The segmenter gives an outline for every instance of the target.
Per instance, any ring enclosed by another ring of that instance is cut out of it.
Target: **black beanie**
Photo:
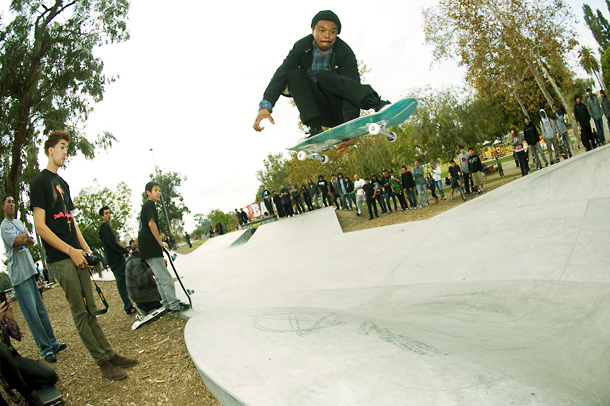
[[[338,30],[337,34],[340,34],[341,30],[341,24],[339,19],[337,15],[333,12],[329,10],[324,10],[317,13],[312,20],[311,28],[314,29],[314,28],[318,21],[324,20],[325,21],[330,21],[334,22],[337,26]]]

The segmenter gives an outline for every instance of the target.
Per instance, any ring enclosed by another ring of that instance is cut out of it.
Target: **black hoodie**
[[[539,141],[539,134],[535,126],[530,119],[529,124],[525,124],[524,127],[523,131],[524,133],[524,137],[528,145],[532,146],[538,143]]]

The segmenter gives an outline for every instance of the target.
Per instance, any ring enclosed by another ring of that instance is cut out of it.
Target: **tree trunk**
[[[528,116],[528,113],[526,108],[523,102],[519,96],[518,93],[515,92],[514,94],[524,114],[524,116]]]
[[[576,145],[579,149],[582,144],[580,137],[580,133],[578,128],[578,124],[566,100],[559,88],[554,79],[549,73],[542,61],[540,56],[536,56],[537,63],[541,68],[555,90],[568,116],[571,123],[576,142],[575,141]],[[573,149],[575,153],[575,149],[573,148]]]
[[[541,91],[547,100],[549,104],[549,106],[551,106],[556,103],[555,102],[553,98],[544,85],[544,82],[540,74],[535,67],[533,63],[534,62],[529,61],[528,64],[530,70],[534,76],[537,83]]]

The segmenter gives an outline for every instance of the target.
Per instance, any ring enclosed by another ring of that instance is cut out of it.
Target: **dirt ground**
[[[59,377],[57,387],[63,396],[64,404],[77,406],[118,405],[128,406],[151,405],[221,405],[206,388],[189,355],[184,340],[185,320],[169,315],[165,315],[142,326],[136,330],[130,330],[135,317],[126,315],[122,309],[122,303],[114,282],[98,282],[110,306],[109,312],[98,317],[101,326],[116,352],[124,356],[138,359],[140,363],[134,367],[125,369],[128,375],[127,379],[112,382],[102,376],[97,366],[77,335],[67,302],[60,286],[44,291],[43,296],[57,340],[68,344],[68,349],[57,354],[57,362],[49,365],[55,369]],[[42,358],[32,338],[17,301],[12,301],[15,317],[24,335],[21,343],[14,340],[14,344],[21,355],[46,363]]]

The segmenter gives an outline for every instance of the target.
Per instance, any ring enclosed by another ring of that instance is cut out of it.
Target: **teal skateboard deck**
[[[37,389],[36,391],[41,400],[44,405],[57,405],[61,403],[61,394],[53,384],[52,386],[48,386]]]
[[[294,147],[289,148],[289,150],[298,152],[297,157],[301,160],[308,158],[320,160],[323,163],[328,160],[326,156],[317,154],[318,152],[325,151],[342,142],[356,138],[361,136],[370,134],[375,135],[380,135],[386,138],[391,142],[396,140],[396,134],[389,131],[389,128],[404,123],[413,113],[417,107],[417,101],[410,98],[406,98],[390,105],[378,112],[365,116],[356,118],[338,126],[323,132],[313,137],[306,139]]]

